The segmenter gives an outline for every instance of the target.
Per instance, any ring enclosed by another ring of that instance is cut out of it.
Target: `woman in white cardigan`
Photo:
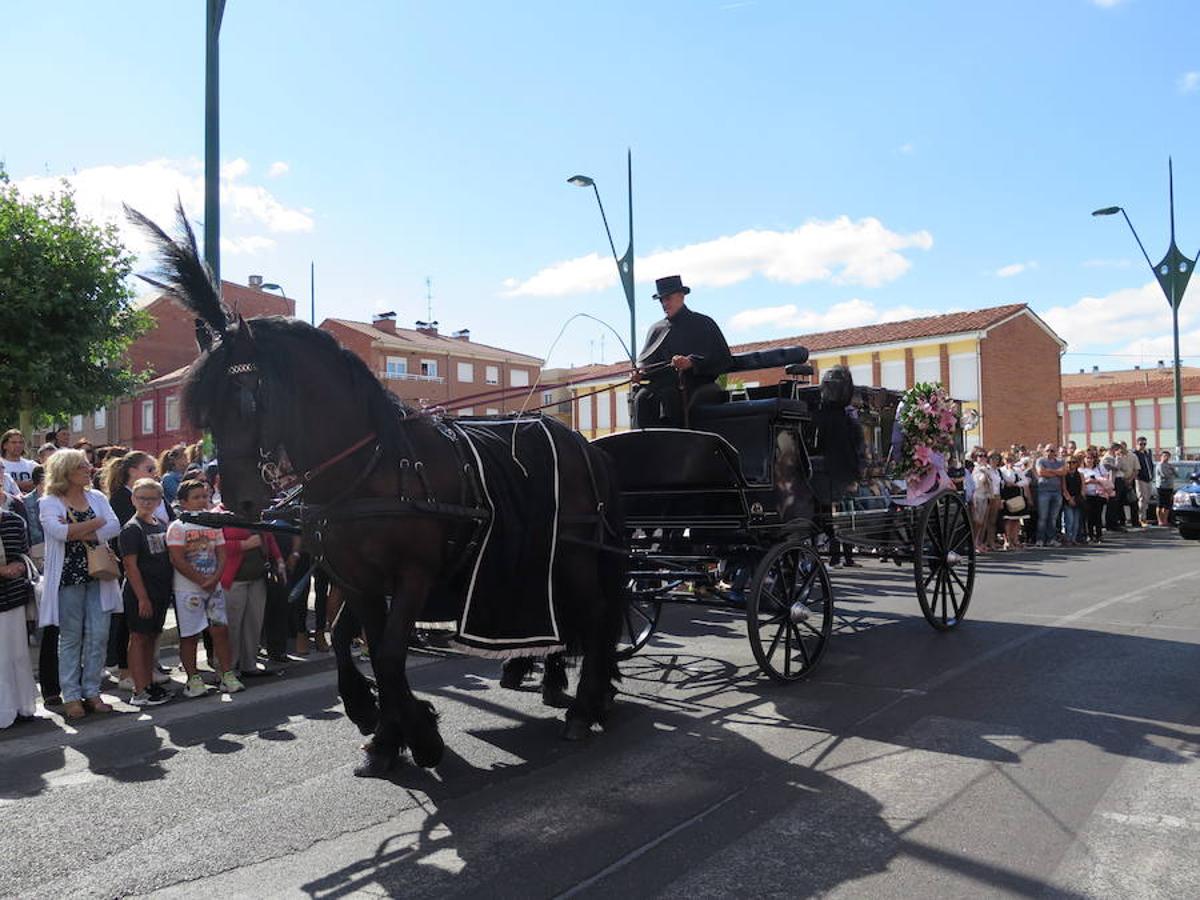
[[[117,580],[96,580],[87,573],[87,545],[107,541],[118,534],[121,526],[103,493],[91,489],[92,468],[82,450],[60,449],[47,460],[45,493],[39,504],[39,517],[45,537],[45,551],[42,604],[39,624],[59,626],[59,665],[65,715],[69,719],[80,719],[87,711],[106,712],[112,709],[99,695],[111,613],[121,607],[120,589]]]

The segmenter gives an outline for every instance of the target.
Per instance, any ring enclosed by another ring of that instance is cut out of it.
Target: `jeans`
[[[1063,516],[1064,535],[1068,541],[1077,541],[1079,537],[1083,516],[1082,504],[1084,499],[1080,497],[1075,506],[1064,503],[1062,508]]]
[[[101,607],[99,581],[91,581],[84,584],[60,586],[58,599],[59,611],[59,674],[64,702],[68,702],[99,697],[101,677],[106,653],[110,614]]]
[[[1037,496],[1038,518],[1038,526],[1037,537],[1038,541],[1047,544],[1054,540],[1058,515],[1060,509],[1062,505],[1062,493],[1056,490],[1052,491],[1039,490]]]

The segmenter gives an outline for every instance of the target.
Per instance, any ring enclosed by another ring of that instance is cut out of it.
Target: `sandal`
[[[86,711],[82,702],[78,700],[66,702],[64,706],[64,715],[67,720],[76,720],[84,718]]]

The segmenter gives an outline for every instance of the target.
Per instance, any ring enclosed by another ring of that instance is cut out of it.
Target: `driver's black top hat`
[[[652,296],[656,300],[660,300],[665,297],[675,293],[682,293],[686,295],[690,293],[690,288],[683,285],[681,276],[677,275],[672,275],[656,279],[656,293]]]

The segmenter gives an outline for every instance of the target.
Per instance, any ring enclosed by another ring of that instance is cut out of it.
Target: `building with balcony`
[[[435,325],[409,329],[398,328],[392,315],[377,317],[370,323],[341,319],[326,319],[319,327],[335,337],[342,346],[359,356],[393,394],[413,405],[442,407],[462,415],[496,414],[540,405],[540,400],[528,397],[528,392],[538,383],[543,359],[472,341],[468,330],[440,335]]]
[[[1160,360],[1155,367],[1108,371],[1093,370],[1063,375],[1064,440],[1074,440],[1078,446],[1108,446],[1115,442],[1124,442],[1132,447],[1137,436],[1145,436],[1150,448],[1175,449],[1177,435],[1173,367],[1169,362]],[[1200,367],[1181,367],[1183,394],[1185,451],[1194,455],[1200,448]]]

